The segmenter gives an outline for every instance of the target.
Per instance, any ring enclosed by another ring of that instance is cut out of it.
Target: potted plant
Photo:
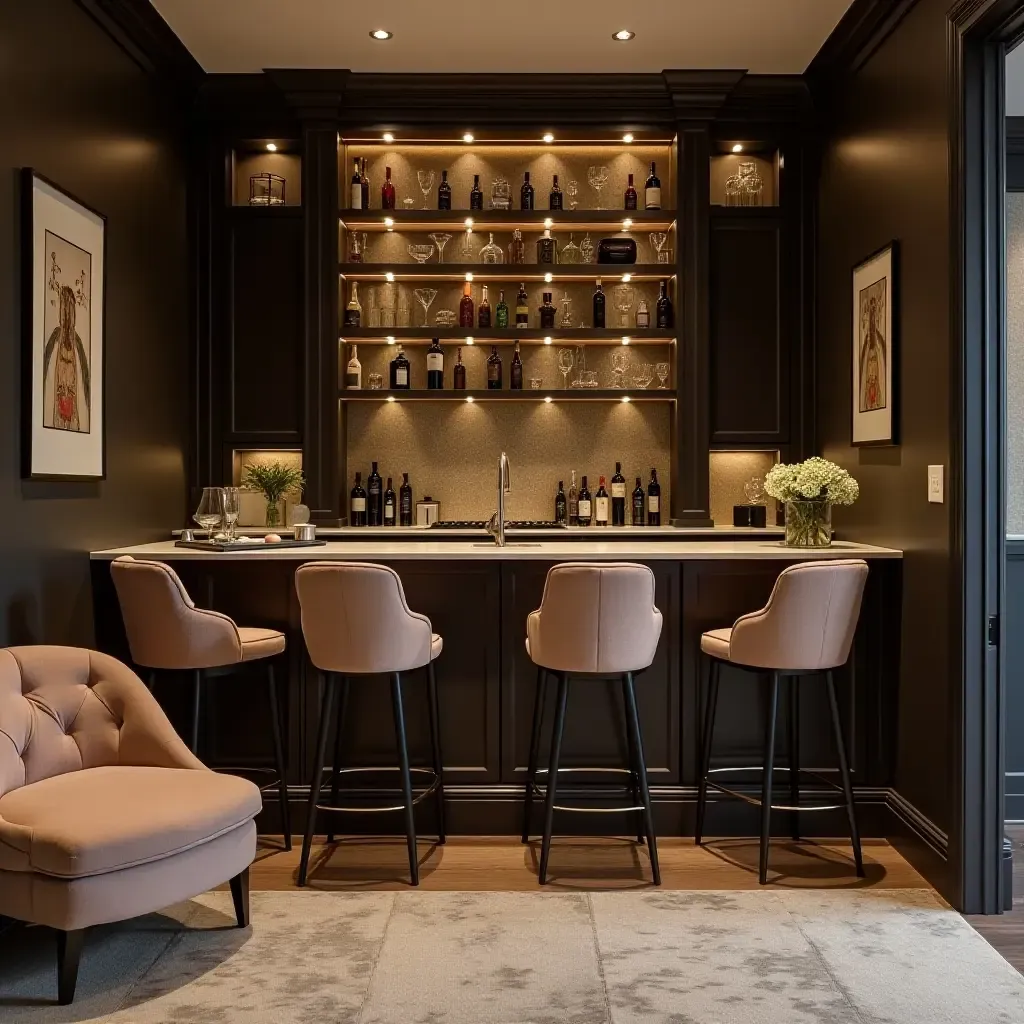
[[[826,547],[831,544],[831,505],[852,505],[859,495],[859,484],[848,472],[830,461],[819,457],[812,457],[799,464],[778,464],[771,469],[765,479],[765,492],[785,504],[785,542],[787,546],[809,548]]]
[[[258,462],[246,467],[244,485],[261,492],[266,502],[265,526],[272,527],[280,525],[281,519],[280,501],[284,495],[293,490],[300,490],[304,485],[304,475],[300,469],[277,462]]]

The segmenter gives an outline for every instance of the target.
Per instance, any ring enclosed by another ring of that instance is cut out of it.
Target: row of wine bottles
[[[427,390],[442,390],[445,386],[444,352],[438,339],[434,338],[426,352]],[[400,343],[396,355],[389,365],[389,389],[394,390],[412,390],[412,366]],[[487,389],[500,391],[503,387],[503,363],[496,346],[492,346],[486,365]],[[352,355],[346,367],[345,390],[362,390],[362,367],[357,355],[357,346],[352,345]],[[516,340],[510,369],[510,389],[523,390],[523,365],[518,340]],[[466,390],[466,368],[462,360],[462,346],[457,349],[456,363],[453,368],[452,387],[456,390]]]
[[[575,470],[571,470],[570,487],[567,494],[560,479],[555,498],[555,521],[572,526],[627,526],[626,480],[621,471],[621,462],[616,462],[610,491],[606,488],[605,477],[600,475],[597,491],[592,495],[588,485],[588,477],[583,474],[580,487],[577,491]],[[639,474],[635,479],[635,487],[631,494],[629,526],[661,526],[661,488],[657,478],[657,470],[652,468],[646,494]]]
[[[403,480],[396,497],[392,477],[387,477],[386,487],[382,487],[382,478],[378,471],[378,463],[374,461],[364,488],[360,471],[355,473],[355,484],[350,493],[350,523],[354,526],[396,526],[413,526],[413,508],[412,489],[407,472],[403,473]]]

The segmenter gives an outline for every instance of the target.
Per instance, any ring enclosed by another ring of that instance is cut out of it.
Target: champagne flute
[[[423,210],[429,209],[428,204],[428,197],[433,187],[435,178],[433,170],[417,170],[417,180],[423,196]]]
[[[573,366],[574,361],[572,348],[560,348],[558,354],[558,366],[563,375],[563,389],[568,389],[568,384],[567,377]]]
[[[209,534],[211,541],[216,531],[220,527],[224,517],[224,490],[220,487],[204,487],[200,503],[193,517],[196,523]]]
[[[239,514],[239,488],[232,486],[223,488],[224,500],[224,522],[229,541],[233,541],[235,537],[235,527]]]

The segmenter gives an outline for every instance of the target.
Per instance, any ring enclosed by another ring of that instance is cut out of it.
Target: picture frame
[[[852,330],[851,445],[856,446],[892,446],[898,444],[898,407],[899,387],[898,364],[898,244],[894,239],[852,268]]]
[[[105,379],[106,217],[30,167],[21,171],[22,251],[22,476],[38,480],[91,481],[106,478]]]

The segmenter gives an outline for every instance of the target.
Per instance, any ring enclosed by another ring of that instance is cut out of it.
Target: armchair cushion
[[[238,632],[241,645],[241,661],[246,662],[271,657],[283,653],[286,647],[286,637],[282,632],[271,629],[255,627],[238,627]]]

